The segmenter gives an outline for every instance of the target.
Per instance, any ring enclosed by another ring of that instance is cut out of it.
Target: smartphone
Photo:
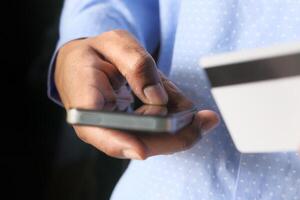
[[[155,105],[143,105],[137,109],[133,109],[132,103],[127,105],[123,102],[121,103],[109,104],[105,105],[103,109],[99,110],[88,110],[84,109],[74,108],[67,110],[67,122],[72,125],[95,126],[115,129],[122,130],[135,131],[139,131],[151,133],[169,133],[173,134],[175,133],[192,122],[196,109],[195,107],[153,106]]]

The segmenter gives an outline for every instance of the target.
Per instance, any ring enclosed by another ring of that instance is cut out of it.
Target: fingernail
[[[166,104],[168,100],[168,96],[166,92],[160,83],[157,83],[159,84],[149,86],[144,89],[144,93],[146,97],[152,105],[153,104]]]
[[[126,149],[122,151],[122,153],[125,158],[132,159],[140,160],[141,158],[136,152],[130,149]]]

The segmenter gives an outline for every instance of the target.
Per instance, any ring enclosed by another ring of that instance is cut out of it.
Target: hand
[[[128,32],[118,30],[104,33],[96,37],[72,41],[65,45],[59,50],[56,62],[55,73],[55,82],[62,101],[66,109],[73,107],[87,109],[101,109],[106,102],[114,102],[118,98],[132,98],[124,86],[127,81],[132,90],[139,99],[145,103],[150,104],[163,105],[167,103],[169,98],[169,103],[181,105],[190,104],[191,102],[185,98],[177,88],[157,71],[155,63],[153,59]],[[185,128],[175,135],[162,134],[158,136],[150,136],[146,134],[133,134],[129,132],[115,130],[104,128],[81,126],[73,126],[79,138],[95,147],[108,155],[119,158],[144,159],[150,156],[171,153],[183,150],[189,148],[197,140],[203,131],[211,128],[217,123],[218,119],[217,115],[210,111],[202,111],[197,113],[192,124]]]
[[[191,124],[184,128],[174,135],[164,133],[157,135],[138,133],[134,135],[143,142],[147,148],[147,156],[150,156],[164,154],[168,154],[188,149],[193,146],[193,144],[205,134],[215,127],[219,121],[218,115],[211,111],[207,110],[203,110],[195,114],[195,116]],[[193,107],[193,105],[174,84],[161,74],[161,78],[165,89],[166,89],[169,99],[168,105],[171,107],[179,108],[179,110],[187,109]],[[146,114],[159,114],[163,116],[167,114],[167,111],[165,107],[161,107],[145,105],[139,108],[136,112]]]

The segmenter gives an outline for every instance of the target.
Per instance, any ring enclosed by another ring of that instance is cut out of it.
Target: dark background
[[[1,129],[0,162],[1,198],[10,199],[20,198],[68,200],[85,199],[107,199],[120,175],[126,166],[127,162],[110,158],[91,147],[83,143],[76,138],[71,127],[67,126],[64,121],[65,114],[63,109],[49,100],[46,93],[47,84],[47,72],[49,64],[58,36],[59,15],[63,4],[63,0],[27,0],[25,1],[2,1],[1,6],[1,80],[1,113],[2,117]]]

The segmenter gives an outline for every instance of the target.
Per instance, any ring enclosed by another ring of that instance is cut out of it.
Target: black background
[[[107,199],[126,164],[121,161],[110,158],[81,142],[73,136],[72,129],[64,123],[64,110],[49,100],[46,93],[47,70],[58,36],[58,29],[59,17],[63,1],[53,0],[28,0],[24,1],[1,1],[1,61],[1,82],[0,86],[1,108],[1,128],[0,163],[1,199],[29,198],[38,199]],[[72,140],[75,145],[71,146],[76,154],[77,146],[83,149],[83,155],[75,161],[67,161],[63,165],[58,162],[60,155],[59,146],[68,146],[69,144],[61,140],[61,135],[64,131],[71,134]]]

